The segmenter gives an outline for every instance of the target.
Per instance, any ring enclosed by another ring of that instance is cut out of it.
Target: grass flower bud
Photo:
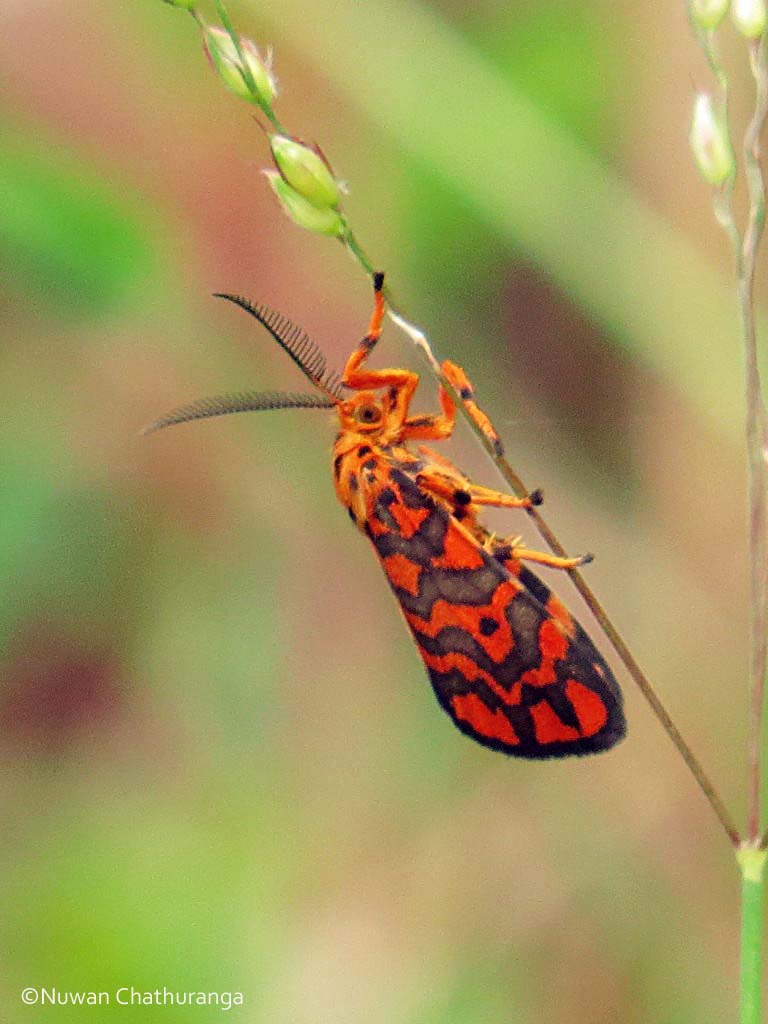
[[[251,40],[241,37],[239,41],[247,69],[245,69],[232,38],[227,31],[221,28],[208,26],[203,30],[204,47],[212,65],[226,86],[239,97],[269,107],[277,93],[276,81],[272,72],[270,60],[262,58],[256,46]],[[248,71],[256,89],[255,94],[248,78]]]
[[[708,93],[699,93],[695,100],[689,139],[692,151],[700,172],[706,181],[715,186],[723,185],[733,176],[735,169],[734,156],[727,130],[721,116],[716,110],[711,97]]]
[[[731,8],[732,18],[737,29],[744,37],[751,39],[756,38],[763,34],[766,28],[767,16],[765,0],[733,0]]]
[[[340,237],[344,232],[344,223],[338,210],[330,206],[319,208],[310,202],[287,183],[278,171],[264,171],[266,176],[287,215],[299,226],[319,234]]]
[[[689,8],[692,19],[701,29],[712,30],[718,27],[728,10],[729,0],[689,0]]]
[[[270,145],[277,168],[285,182],[311,204],[319,209],[338,206],[340,198],[339,186],[325,159],[318,150],[285,135],[276,134],[271,136]]]

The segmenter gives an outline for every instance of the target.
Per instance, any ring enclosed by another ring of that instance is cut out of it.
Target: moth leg
[[[374,307],[366,334],[347,360],[342,376],[343,383],[354,388],[362,388],[374,386],[368,382],[374,371],[361,372],[360,368],[381,337],[384,312],[383,281],[383,274],[375,274],[374,279]],[[383,371],[389,376],[395,371]],[[360,378],[364,378],[364,382],[360,382]]]
[[[528,508],[542,504],[543,500],[543,495],[540,489],[534,489],[527,497],[520,499],[504,493],[478,485],[470,484],[467,489],[471,496],[472,504],[497,507]]]
[[[471,418],[490,443],[497,456],[503,456],[503,446],[498,434],[489,418],[477,405],[475,401],[473,387],[464,370],[456,364],[447,360],[442,363],[442,372],[453,387],[467,410]]]
[[[410,371],[398,369],[370,370],[361,370],[362,366],[381,337],[385,304],[382,290],[384,275],[377,272],[374,276],[374,306],[367,333],[349,356],[342,374],[342,383],[353,389],[362,389],[392,386],[397,387],[413,382],[414,389],[418,379],[418,375]]]
[[[442,409],[440,414],[414,416],[407,419],[403,422],[402,435],[403,440],[414,439],[438,440],[450,437],[454,429],[456,414],[456,408],[454,403],[442,386],[439,390],[439,398]],[[446,461],[440,458],[441,463]]]
[[[552,568],[567,570],[577,568],[592,561],[594,556],[588,553],[583,555],[570,558],[566,558],[527,548],[522,543],[522,538],[518,536],[506,538],[499,538],[494,535],[489,535],[484,545],[489,552],[498,560],[504,564],[524,561],[537,563]]]
[[[458,518],[464,518],[473,511],[472,506],[489,506],[507,508],[528,509],[541,503],[542,497],[540,491],[535,491],[523,499],[464,481],[460,476],[426,467],[417,477],[419,484],[434,496],[451,504]],[[563,570],[573,569],[592,561],[592,554],[587,554],[572,558],[566,558],[524,547],[520,536],[500,539],[490,534],[483,544],[499,561],[505,562],[510,559],[528,561]]]
[[[501,538],[494,533],[487,533],[481,542],[485,550],[505,567],[512,577],[516,579],[544,606],[547,611],[560,625],[566,634],[572,638],[584,636],[583,631],[560,600],[540,578],[522,564],[517,556],[525,552],[522,543],[522,537],[516,536]]]
[[[556,556],[550,553],[533,550],[521,546],[512,549],[512,557],[518,560],[533,562],[552,568],[568,570],[580,567],[592,561],[594,556],[589,552],[582,555],[569,558]]]
[[[418,439],[445,439],[453,433],[456,415],[456,405],[442,385],[439,390],[439,396],[442,412],[436,415],[412,417],[403,424],[405,438]],[[480,410],[474,399],[474,389],[464,370],[452,362],[447,360],[442,363],[441,369],[444,375],[455,390],[475,423],[490,442],[497,455],[503,454],[501,442],[496,431],[487,415]]]
[[[441,414],[418,416],[407,419],[403,425],[405,439],[426,439],[435,440],[448,438],[453,433],[456,416],[456,405],[442,384],[439,390],[439,398],[442,410]],[[498,436],[489,419],[475,403],[472,385],[463,369],[450,361],[446,360],[442,364],[441,368],[444,375],[458,394],[473,420],[490,442],[498,455],[502,455],[502,447]]]
[[[418,385],[419,377],[415,372],[399,369],[367,370],[361,368],[380,338],[385,307],[382,291],[384,275],[378,272],[374,277],[374,306],[367,333],[349,357],[343,371],[341,380],[344,385],[356,390],[390,387],[389,406],[394,424],[405,420],[410,402]]]
[[[470,483],[456,473],[427,467],[418,474],[417,479],[420,485],[434,496],[448,502],[457,509],[464,508],[473,505],[491,505],[504,508],[527,509],[540,503],[540,495],[537,491],[524,498],[519,498]]]

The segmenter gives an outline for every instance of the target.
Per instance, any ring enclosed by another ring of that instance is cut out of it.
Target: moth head
[[[339,402],[337,406],[341,425],[343,429],[368,434],[374,434],[381,431],[386,419],[386,415],[381,400],[374,391],[362,391],[346,400]]]

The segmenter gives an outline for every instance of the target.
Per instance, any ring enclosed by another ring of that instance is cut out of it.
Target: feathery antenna
[[[233,413],[290,408],[311,408],[330,409],[335,407],[335,401],[331,398],[316,394],[271,392],[243,392],[200,399],[173,410],[151,423],[141,431],[144,436],[166,427],[193,420],[221,416]]]
[[[338,374],[328,369],[326,358],[308,334],[283,315],[262,304],[254,304],[242,297],[225,293],[214,293],[215,297],[223,298],[239,306],[261,323],[313,384],[337,402],[343,399],[343,386]]]

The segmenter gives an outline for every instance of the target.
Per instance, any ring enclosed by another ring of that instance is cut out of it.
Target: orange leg
[[[417,481],[425,491],[453,506],[453,514],[461,520],[476,521],[476,506],[489,506],[507,508],[528,509],[541,502],[540,492],[534,492],[525,498],[518,498],[471,483],[448,472],[426,468],[418,474]],[[500,538],[489,534],[483,543],[489,553],[503,561],[511,559],[537,563],[552,568],[567,570],[576,568],[593,560],[591,554],[567,558],[523,547],[521,537]]]
[[[506,508],[527,509],[540,503],[540,494],[536,492],[524,498],[519,498],[466,482],[461,477],[455,477],[451,474],[433,470],[427,468],[418,474],[418,483],[435,496],[450,502],[457,508],[482,505]]]
[[[412,439],[438,440],[450,437],[454,429],[456,412],[455,405],[445,390],[441,387],[439,391],[439,398],[442,409],[441,414],[416,416],[406,419],[403,425],[403,440]]]
[[[367,333],[348,359],[341,378],[344,385],[356,390],[390,388],[390,412],[393,426],[405,420],[410,402],[418,385],[419,377],[415,372],[398,369],[366,370],[360,369],[380,338],[384,313],[384,301],[382,290],[384,275],[378,272],[374,277],[374,308]]]
[[[594,556],[590,553],[570,558],[556,556],[549,553],[533,550],[520,546],[512,546],[511,557],[515,559],[537,563],[552,568],[567,570],[577,568],[592,561]]]
[[[456,409],[452,398],[442,386],[438,392],[442,410],[440,414],[407,418],[408,409],[419,380],[417,373],[399,369],[363,370],[362,366],[380,338],[384,313],[383,274],[377,272],[374,276],[374,308],[367,333],[347,361],[342,376],[342,383],[356,390],[390,387],[389,403],[392,426],[403,425],[402,439],[445,439],[453,433]],[[503,455],[502,443],[490,420],[476,404],[471,383],[462,368],[447,360],[442,363],[442,372],[455,390],[474,422],[488,439],[497,455]],[[508,507],[528,507],[509,503],[518,499],[509,499],[503,503]]]
[[[383,283],[383,274],[374,274],[374,308],[367,333],[358,346],[350,355],[345,366],[342,376],[343,383],[351,388],[360,389],[379,386],[386,386],[390,384],[392,376],[404,373],[406,371],[370,371],[364,372],[359,369],[377,343],[381,335],[384,312],[384,300],[382,291]],[[379,385],[375,382],[380,381],[382,372],[388,378]]]
[[[550,568],[567,570],[577,568],[592,561],[594,557],[588,553],[584,555],[568,558],[553,555],[524,547],[520,536],[513,536],[505,538],[500,538],[494,535],[489,535],[484,544],[487,550],[496,558],[505,563],[511,560],[534,562]]]
[[[474,400],[474,391],[466,373],[457,365],[447,360],[441,366],[444,375],[453,387],[473,420],[490,442],[497,456],[503,454],[501,442],[489,418],[479,408]],[[441,385],[439,393],[442,413],[434,416],[419,416],[406,420],[404,424],[404,438],[421,439],[444,439],[451,435],[455,426],[456,408],[451,397]]]
[[[479,505],[498,507],[528,508],[542,504],[543,498],[542,493],[538,488],[530,493],[526,498],[520,499],[488,488],[473,484],[468,489],[474,504]]]
[[[477,405],[474,399],[474,390],[471,383],[464,370],[456,364],[447,360],[442,363],[442,370],[445,376],[457,393],[472,419],[491,444],[495,453],[499,456],[503,455],[503,447],[499,436],[488,417]]]

